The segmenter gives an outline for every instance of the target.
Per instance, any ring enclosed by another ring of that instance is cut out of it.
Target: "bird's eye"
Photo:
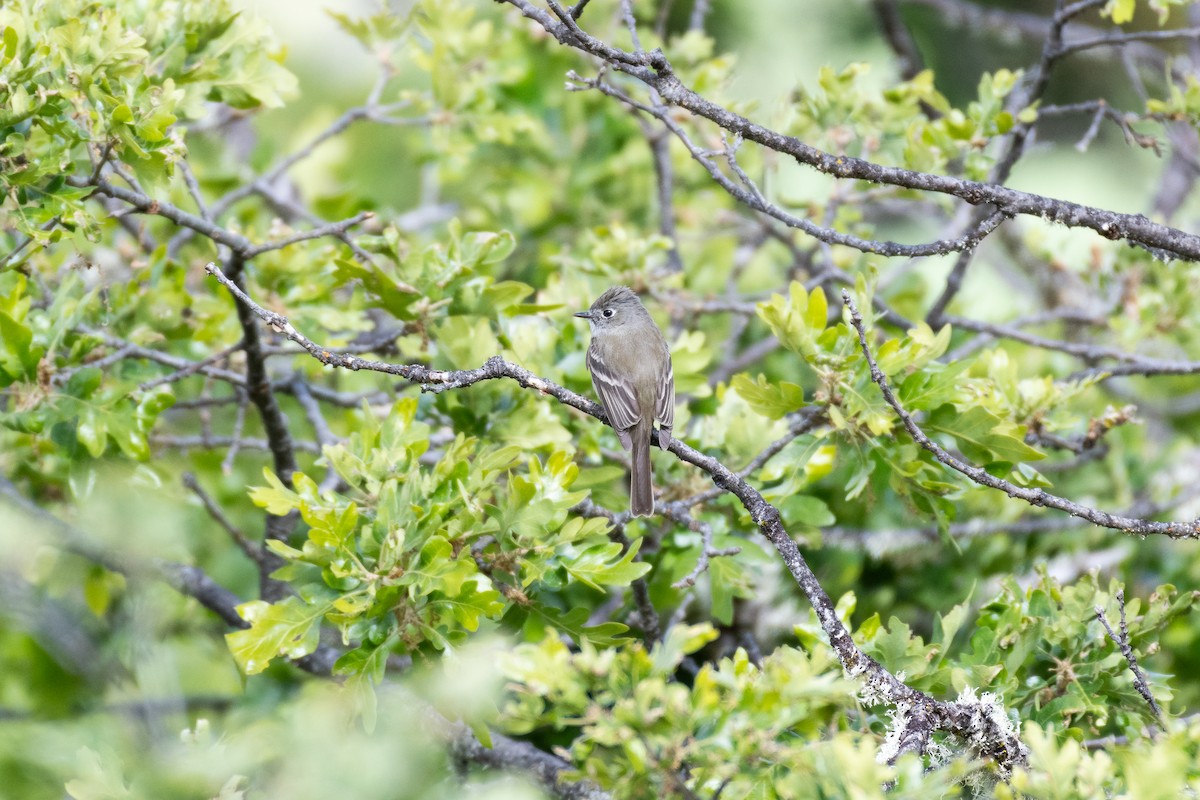
[[[602,312],[605,318],[611,318],[615,312],[610,308],[606,309]]]

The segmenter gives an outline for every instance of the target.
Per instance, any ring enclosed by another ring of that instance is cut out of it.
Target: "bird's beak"
[[[590,320],[592,316],[592,312],[590,311],[585,311],[577,312],[573,315],[576,317],[582,318]]]

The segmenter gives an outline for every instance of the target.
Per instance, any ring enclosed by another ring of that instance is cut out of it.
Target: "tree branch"
[[[194,474],[190,472],[185,472],[182,477],[182,484],[196,496],[210,516],[228,533],[230,537],[244,554],[257,564],[262,564],[263,552],[261,547],[250,539],[228,519],[221,508],[203,488]]]
[[[992,475],[982,468],[972,465],[953,455],[931,440],[902,407],[877,363],[867,342],[863,320],[848,291],[843,290],[843,301],[850,311],[851,321],[858,334],[861,349],[869,365],[872,380],[878,385],[885,400],[897,414],[915,442],[932,454],[938,461],[961,473],[977,484],[1001,491],[1013,498],[1020,499],[1036,506],[1053,508],[1087,520],[1098,526],[1115,529],[1134,535],[1159,534],[1178,539],[1200,538],[1200,522],[1158,522],[1115,515],[1079,504],[1041,489],[1021,487]]]
[[[683,85],[662,52],[630,53],[610,45],[582,31],[555,0],[547,0],[552,14],[526,0],[503,0],[540,25],[560,43],[597,57],[613,68],[638,79],[657,92],[667,104],[678,106],[711,121],[729,132],[794,159],[832,177],[865,181],[954,196],[974,205],[993,204],[1004,216],[1028,215],[1074,227],[1085,227],[1110,240],[1123,240],[1186,260],[1200,260],[1200,236],[1152,222],[1141,214],[1125,214],[1033,194],[998,185],[880,165],[860,158],[825,152],[793,137],[765,128],[710,101]]]
[[[571,70],[567,77],[584,87],[599,91],[661,121],[684,145],[694,160],[706,169],[715,182],[739,202],[827,244],[838,244],[866,252],[889,256],[917,257],[939,255],[967,250],[975,247],[1007,218],[1006,214],[997,212],[987,215],[974,229],[955,239],[940,239],[932,242],[910,245],[889,241],[870,240],[835,230],[791,214],[768,200],[744,173],[736,168],[736,163],[726,150],[726,158],[741,180],[741,185],[723,173],[707,152],[696,145],[686,131],[673,118],[665,106],[648,106],[637,101],[601,80],[584,78]]]
[[[1129,633],[1127,625],[1124,590],[1117,590],[1116,597],[1120,612],[1120,634],[1115,633],[1106,617],[1103,607],[1097,605],[1094,610],[1098,619],[1113,642],[1123,654],[1133,675],[1134,685],[1139,694],[1146,700],[1158,722],[1160,728],[1164,727],[1163,712],[1151,692],[1146,678],[1138,663],[1129,641]]]

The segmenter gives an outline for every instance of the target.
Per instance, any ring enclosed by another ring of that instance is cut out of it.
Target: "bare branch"
[[[1085,359],[1112,358],[1116,360],[1125,360],[1137,357],[1123,351],[1109,350],[1094,351],[1074,343],[1040,337],[1024,332],[1021,328],[1058,322],[1104,327],[1108,326],[1108,319],[1096,313],[1074,308],[1059,308],[1032,314],[1002,323],[985,322],[968,318],[948,315],[943,318],[943,322],[957,328],[982,334],[947,354],[944,360],[948,363],[964,358],[999,338],[1007,338],[1040,348],[1071,353]]]
[[[1120,635],[1115,632],[1108,621],[1102,606],[1097,605],[1094,610],[1098,619],[1113,642],[1123,654],[1133,675],[1134,685],[1139,694],[1146,700],[1158,722],[1160,728],[1165,726],[1162,710],[1153,696],[1144,673],[1139,666],[1129,641],[1129,633],[1127,625],[1124,590],[1120,588],[1115,595],[1120,612]]]
[[[575,5],[570,8],[570,16],[574,19],[579,19],[590,0],[579,0]]]
[[[231,475],[235,459],[240,448],[245,422],[247,408],[249,401],[245,392],[239,392],[239,399],[231,434],[232,441],[226,454],[221,463],[221,470],[224,475]]]
[[[271,452],[271,443],[266,439],[255,437],[237,438],[226,435],[175,435],[154,433],[150,437],[151,444],[161,447],[177,448],[182,450],[231,448],[236,444],[240,450],[250,450]],[[320,447],[314,442],[302,440],[293,440],[293,445],[296,451],[320,455]]]
[[[78,188],[92,188],[98,193],[126,203],[132,210],[165,218],[181,227],[193,230],[219,244],[227,246],[234,254],[247,259],[264,252],[283,248],[297,242],[327,236],[344,239],[349,228],[373,216],[372,212],[363,212],[349,219],[320,226],[312,230],[298,233],[278,241],[255,244],[243,235],[228,230],[206,218],[189,213],[167,202],[155,199],[142,192],[118,186],[101,177],[91,180],[71,176],[67,178],[68,185]]]
[[[92,188],[97,192],[128,204],[131,208],[140,212],[160,216],[182,227],[189,228],[219,244],[223,244],[235,252],[244,252],[254,247],[253,243],[244,236],[227,230],[203,218],[184,211],[170,204],[153,199],[146,194],[116,185],[100,177],[93,181],[70,175],[67,179],[68,184],[76,188]]]
[[[938,255],[971,249],[999,226],[1008,216],[1001,211],[984,217],[974,229],[955,239],[935,241],[923,244],[909,245],[888,241],[869,240],[822,226],[792,214],[767,200],[760,190],[751,183],[746,188],[724,174],[708,152],[697,146],[685,130],[672,117],[664,106],[650,106],[640,103],[604,81],[584,78],[571,71],[567,77],[587,87],[595,89],[661,121],[684,145],[694,160],[698,162],[723,189],[741,203],[805,233],[822,242],[846,246],[865,252],[889,256],[916,257]],[[741,181],[750,183],[744,172],[740,172]]]
[[[706,99],[682,84],[661,52],[627,53],[583,32],[555,0],[549,0],[553,16],[527,0],[503,0],[540,25],[559,42],[598,57],[614,68],[644,82],[658,93],[666,104],[678,106],[711,121],[729,132],[787,156],[835,178],[860,180],[957,197],[973,205],[993,204],[1004,216],[1029,215],[1075,227],[1086,227],[1111,240],[1123,240],[1187,260],[1200,260],[1200,236],[1152,222],[1141,214],[1126,214],[1050,198],[998,185],[880,165],[860,158],[825,152],[793,137],[767,129]]]
[[[176,382],[199,372],[210,374],[207,369],[212,366],[226,360],[234,353],[242,349],[245,341],[239,341],[199,361],[190,363],[179,368],[175,372],[139,384],[139,389],[145,391],[160,385]],[[158,360],[158,351],[148,350],[134,346],[126,345],[123,349],[131,356],[145,358],[152,360]]]
[[[195,475],[190,472],[185,472],[182,477],[182,481],[185,487],[192,491],[212,518],[225,530],[244,554],[257,564],[262,562],[263,556],[261,547],[250,539],[238,528],[232,523],[213,499],[201,486]]]
[[[294,397],[301,406],[321,448],[335,444],[340,440],[332,432],[318,402],[310,390],[307,381],[298,373],[293,376],[291,387]],[[326,468],[326,473],[318,487],[319,491],[324,491],[336,487],[341,479],[333,465],[329,464]]]
[[[839,526],[822,528],[822,541],[835,546],[860,548],[878,557],[924,545],[942,542],[937,526],[895,528],[889,529],[858,529]],[[1091,524],[1082,518],[1038,513],[1012,521],[997,520],[990,518],[977,518],[951,524],[946,533],[955,540],[965,540],[999,534],[1012,537],[1059,533],[1078,530]],[[1125,516],[1146,517],[1157,515],[1190,501],[1200,494],[1200,486],[1182,492],[1168,502],[1137,501],[1122,512]]]
[[[1099,47],[1114,46],[1124,46],[1136,41],[1169,41],[1181,39],[1195,40],[1200,37],[1200,27],[1142,31],[1124,31],[1115,34],[1101,35],[1083,39],[1074,40],[1059,47],[1052,55],[1056,60],[1075,53]]]
[[[482,745],[464,723],[450,723],[441,718],[435,725],[443,728],[445,737],[450,741],[451,752],[456,759],[489,768],[505,771],[520,770],[532,774],[553,796],[562,800],[611,800],[611,796],[589,781],[570,782],[562,776],[576,772],[575,767],[557,756],[541,751],[529,743],[516,740],[492,731],[490,746]]]
[[[274,458],[275,471],[286,485],[291,486],[291,475],[297,468],[287,419],[279,407],[266,371],[261,333],[255,315],[241,303],[235,303],[242,329],[243,349],[246,355],[246,391],[259,412]],[[243,260],[236,255],[230,265],[231,278],[228,284],[242,291],[240,284],[244,281]]]
[[[923,60],[912,34],[901,18],[897,0],[872,0],[872,6],[885,39],[896,56],[899,75],[905,80],[910,80],[918,74],[923,67]]]
[[[337,238],[342,238],[350,228],[374,217],[374,213],[370,211],[363,211],[353,217],[341,221],[330,223],[305,231],[301,231],[275,241],[265,243],[251,248],[242,254],[247,260],[266,252],[281,249],[299,242],[330,236]]]
[[[734,556],[741,552],[741,547],[717,548],[713,546],[714,534],[711,525],[695,517],[683,503],[665,503],[660,510],[663,515],[701,534],[701,546],[696,565],[686,576],[672,584],[673,589],[686,589],[694,586],[698,579],[707,571],[712,558]]]
[[[872,379],[879,387],[885,400],[897,414],[915,442],[928,451],[940,462],[964,475],[977,484],[1001,491],[1013,498],[1020,499],[1036,506],[1053,508],[1087,520],[1099,526],[1119,530],[1133,535],[1159,534],[1178,539],[1200,538],[1200,522],[1158,522],[1115,515],[1079,504],[1041,489],[1021,487],[992,475],[982,468],[972,465],[953,455],[931,440],[902,407],[877,363],[867,342],[863,320],[848,291],[843,291],[843,301],[850,311],[852,323],[858,334],[861,349],[869,365]]]
[[[199,212],[202,218],[206,220],[212,220],[212,215],[205,202],[198,182],[186,158],[179,161],[179,166],[189,193]]]

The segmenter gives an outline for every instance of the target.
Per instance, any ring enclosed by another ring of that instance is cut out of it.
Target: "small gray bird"
[[[625,450],[632,450],[630,509],[634,516],[648,516],[655,511],[649,446],[655,420],[660,421],[659,446],[664,450],[670,445],[675,403],[672,363],[667,342],[635,293],[627,287],[617,286],[605,291],[588,310],[574,315],[589,320],[592,336],[587,355],[587,364],[596,393]]]

